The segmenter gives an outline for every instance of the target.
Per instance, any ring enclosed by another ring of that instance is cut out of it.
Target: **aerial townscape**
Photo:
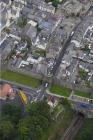
[[[93,0],[0,0],[0,140],[93,140]]]

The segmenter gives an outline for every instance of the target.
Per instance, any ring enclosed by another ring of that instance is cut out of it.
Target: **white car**
[[[71,33],[71,36],[73,36],[74,32],[73,30]]]
[[[46,89],[48,87],[48,83],[46,83],[45,85]]]

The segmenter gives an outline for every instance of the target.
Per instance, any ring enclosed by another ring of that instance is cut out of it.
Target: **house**
[[[82,7],[83,7],[81,3],[80,2],[76,0],[71,0],[73,1],[69,1],[64,4],[64,8],[65,12],[69,15],[73,15],[71,14],[77,15],[82,12]]]
[[[37,26],[37,22],[33,21],[35,20],[31,20],[27,23],[30,24],[32,25],[30,26],[36,27]]]
[[[34,40],[36,37],[37,33],[37,29],[33,26],[30,25],[32,24],[27,24],[25,28],[24,29],[22,34],[25,34],[23,35],[29,37],[33,45]]]
[[[6,27],[7,19],[7,10],[3,3],[0,3],[0,32],[3,28],[4,30],[5,25]]]
[[[10,84],[4,84],[0,86],[0,99],[5,100],[8,98],[10,99],[14,99],[15,98],[15,94],[13,90],[13,89]]]
[[[38,6],[38,7],[40,10],[48,12],[54,14],[55,12],[55,7],[51,6],[53,5],[47,4],[41,4],[39,5]]]
[[[2,0],[0,1],[6,4],[9,4],[9,1],[11,0]]]
[[[51,30],[53,25],[49,22],[45,21],[43,21],[39,24],[39,28],[46,30]]]
[[[53,7],[51,3],[47,3],[42,0],[34,1],[36,0],[27,0],[27,4],[29,5],[33,5],[32,4],[38,8],[40,10],[54,14],[55,12],[55,7]]]
[[[47,67],[46,63],[39,63],[37,66],[37,73],[44,74],[42,75],[47,75]]]
[[[86,30],[83,36],[83,39],[85,39],[89,41],[89,42],[93,42],[93,26],[89,26]]]
[[[49,36],[48,32],[44,31],[41,31],[37,37],[35,42],[34,45],[38,48],[44,50],[46,49],[49,37]]]

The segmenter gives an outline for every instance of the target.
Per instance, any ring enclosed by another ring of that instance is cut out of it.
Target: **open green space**
[[[75,138],[75,140],[93,140],[93,118],[91,119],[86,119],[83,124]]]
[[[10,71],[4,71],[6,72],[1,72],[1,74],[0,74],[2,79],[11,81],[21,84],[29,86],[33,88],[35,88],[39,86],[41,82],[40,81],[40,80],[32,78],[32,77],[18,73]]]
[[[86,93],[81,91],[75,91],[75,95],[88,98],[92,98],[90,93]]]
[[[25,114],[21,113],[23,112],[22,107],[18,105],[14,105],[10,103],[7,103],[2,106],[2,115],[0,119],[0,138],[3,140],[41,140],[59,140],[62,136],[63,135],[65,130],[67,129],[73,118],[73,112],[70,107],[71,106],[66,106],[60,102],[59,107],[63,107],[63,110],[57,119],[53,119],[53,115],[51,113],[51,109],[50,107],[45,100],[43,101],[30,103],[28,104],[27,105],[25,109]]]
[[[50,89],[50,92],[56,94],[63,96],[68,97],[70,96],[71,90],[66,87],[61,87],[57,85],[52,85]]]
[[[52,120],[51,116],[50,107],[47,103],[46,101],[41,101],[39,102],[35,102],[27,104],[26,108],[25,106],[25,112],[22,108],[22,106],[18,105],[20,104],[14,105],[10,103],[3,104],[1,110],[2,111],[2,115],[0,119],[0,140],[41,140],[41,136],[47,131],[50,126],[51,120]],[[24,111],[24,115],[23,112],[23,110]]]
[[[60,114],[57,119],[58,120],[56,120],[52,122],[50,127],[49,128],[46,132],[47,133],[43,134],[42,138],[39,140],[49,140],[47,139],[52,140],[57,140],[61,139],[66,129],[67,129],[71,122],[73,118],[73,111],[69,108],[71,107],[66,108],[68,107],[63,106],[64,109]]]
[[[71,93],[71,89],[70,89],[66,87],[61,87],[58,85],[52,85],[50,89],[50,92],[54,94],[60,95],[65,97],[69,97]],[[92,98],[91,93],[88,93],[80,91],[75,91],[74,94],[78,96],[89,98]]]

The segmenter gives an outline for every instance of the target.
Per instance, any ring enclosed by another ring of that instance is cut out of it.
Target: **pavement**
[[[65,44],[64,44],[62,49],[57,60],[55,66],[54,64],[53,72],[53,76],[55,76],[57,70],[61,62],[65,52],[72,38],[72,36],[69,36],[66,41]]]
[[[13,88],[16,94],[19,96],[19,91],[22,90],[23,90],[26,95],[27,95],[29,102],[36,101],[44,100],[43,99],[44,97],[48,95],[46,94],[43,87],[42,86],[37,89],[33,89],[27,86],[13,82],[12,82],[5,80],[0,80],[1,84],[4,83],[9,83]],[[14,103],[15,105],[15,102]]]

